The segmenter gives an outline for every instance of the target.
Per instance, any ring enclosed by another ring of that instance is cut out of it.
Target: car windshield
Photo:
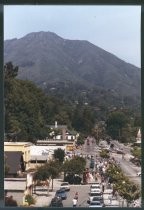
[[[99,188],[101,187],[98,185],[94,185],[96,186],[91,186],[92,189]]]
[[[101,203],[99,202],[91,202],[90,206],[91,205],[101,205]]]
[[[64,193],[66,191],[62,189],[58,191],[56,192],[58,193]]]
[[[93,200],[94,201],[102,200],[102,197],[94,197]]]
[[[68,183],[62,183],[61,186],[69,185],[68,184]]]
[[[100,198],[101,194],[95,193],[94,193],[90,193],[90,196],[99,196]]]

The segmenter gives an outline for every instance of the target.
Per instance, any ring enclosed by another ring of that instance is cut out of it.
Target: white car
[[[94,197],[102,198],[103,196],[102,197],[102,192],[91,192],[89,193],[89,197],[88,201],[91,202],[92,202]]]
[[[141,176],[141,172],[139,172],[138,171],[137,176]]]
[[[102,189],[98,187],[99,188],[92,188],[90,189],[90,193],[101,193],[102,191]]]
[[[92,184],[90,187],[90,192],[92,192],[101,193],[102,191],[101,185],[98,183],[94,183],[96,184]]]
[[[95,208],[99,207],[97,208],[101,207],[104,207],[104,205],[99,201],[95,202],[91,202],[89,206],[90,207]]]
[[[99,188],[100,190],[101,186],[100,183],[95,183],[91,185],[90,188],[91,189],[98,189]]]
[[[63,182],[60,187],[60,189],[65,189],[66,191],[70,191],[70,187],[68,182]]]

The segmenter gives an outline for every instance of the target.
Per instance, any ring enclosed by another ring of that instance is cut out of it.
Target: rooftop
[[[4,146],[11,146],[15,145],[20,146],[27,146],[34,145],[30,142],[4,142]]]

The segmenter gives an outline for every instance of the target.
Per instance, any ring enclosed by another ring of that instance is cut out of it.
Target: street
[[[82,207],[88,207],[87,201],[88,199],[88,194],[90,186],[88,185],[72,185],[69,192],[67,192],[67,199],[63,201],[63,206],[66,207],[72,207],[73,203],[72,205],[72,199],[73,199],[76,192],[78,192],[78,201],[77,206]]]
[[[129,179],[133,181],[141,187],[141,177],[139,177],[137,176],[137,172],[141,171],[140,170],[140,167],[134,166],[135,165],[131,163],[123,159],[122,160],[122,155],[113,153],[111,153],[111,157],[114,157],[116,161],[120,163],[120,166],[123,171],[125,174],[125,175],[129,177]]]

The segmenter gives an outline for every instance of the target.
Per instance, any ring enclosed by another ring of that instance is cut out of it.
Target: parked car
[[[99,197],[103,198],[102,193],[103,192],[90,192],[89,195],[89,199],[87,199],[91,202],[92,201],[94,197]]]
[[[60,190],[62,188],[66,190],[64,191],[70,191],[70,187],[68,182],[63,182],[60,187]]]
[[[101,189],[101,187],[100,183],[95,183],[90,186],[90,190],[95,189]]]
[[[104,204],[103,204],[99,201],[95,202],[91,202],[89,206],[90,207],[96,208],[103,207],[104,207]]]
[[[138,171],[137,176],[141,176],[141,172],[139,172]]]
[[[95,198],[94,196],[91,202],[95,202],[100,201],[103,205],[104,203],[104,201],[102,196],[96,196]]]
[[[61,188],[62,189],[57,190],[55,196],[58,197],[59,197],[63,200],[67,199],[67,195],[65,189]]]
[[[51,201],[50,207],[63,207],[62,198],[58,197],[54,197]]]
[[[90,193],[102,193],[102,192],[101,188],[90,188]]]
[[[95,196],[97,197],[94,196],[91,200],[91,202],[89,199],[87,202],[89,205],[92,201],[94,203],[95,202],[100,201],[103,205],[104,203],[104,201],[102,196]]]

